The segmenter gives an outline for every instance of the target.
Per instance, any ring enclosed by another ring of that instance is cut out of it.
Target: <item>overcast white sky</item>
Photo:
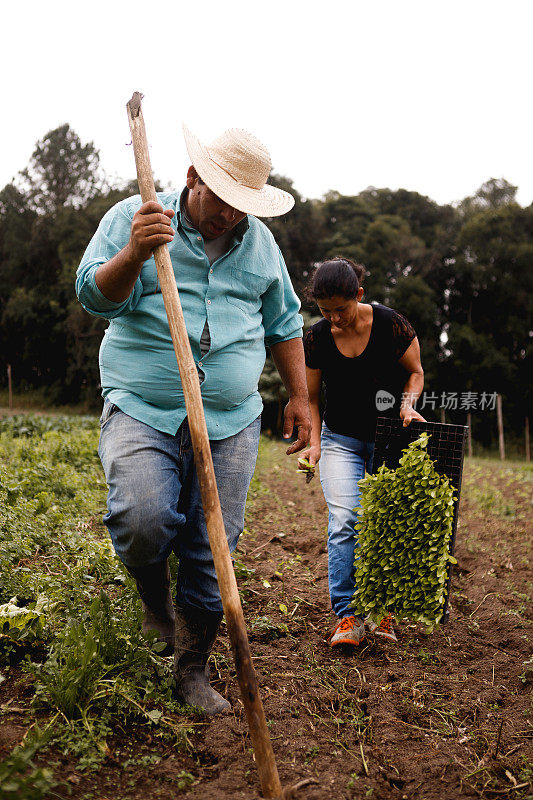
[[[270,149],[275,171],[292,178],[295,187],[306,197],[320,197],[330,189],[353,195],[369,186],[413,189],[443,204],[471,195],[486,179],[503,177],[519,186],[518,200],[524,205],[533,202],[532,139],[532,0],[305,0],[160,2],[131,0],[93,0],[87,3],[29,0],[2,4],[0,54],[2,89],[0,188],[27,164],[38,138],[67,121],[84,142],[91,140],[100,152],[102,165],[111,177],[132,178],[135,174],[125,105],[135,89],[144,93],[143,109],[155,176],[165,185],[182,186],[188,162],[180,128],[183,120],[206,143],[227,127],[245,127],[257,135]]]

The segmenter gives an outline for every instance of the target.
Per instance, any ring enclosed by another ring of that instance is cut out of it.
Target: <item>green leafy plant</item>
[[[252,631],[263,641],[273,641],[288,635],[288,626],[284,623],[277,624],[271,620],[270,620],[268,616],[260,616],[252,621]]]
[[[120,607],[102,590],[98,597],[94,598],[85,612],[70,607],[67,623],[56,636],[45,664],[30,664],[28,669],[35,677],[35,693],[32,706],[41,710],[51,709],[57,713],[51,742],[76,758],[78,770],[94,770],[110,754],[107,740],[118,724],[156,728],[158,737],[171,740],[179,746],[188,746],[187,727],[173,716],[180,711],[180,705],[172,698],[172,680],[170,664],[157,656],[144,640],[138,624],[131,624],[136,615],[136,603],[133,593],[123,591]]]
[[[378,623],[386,613],[392,612],[399,619],[404,618],[425,623],[430,630],[442,618],[449,562],[456,563],[449,550],[453,519],[454,490],[448,478],[438,474],[427,452],[428,435],[424,433],[404,450],[397,469],[392,471],[383,464],[374,475],[369,475],[359,482],[361,489],[361,507],[355,528],[359,535],[359,547],[356,553],[355,570],[356,589],[352,604],[356,614],[364,616],[368,615]]]
[[[0,605],[0,657],[13,660],[12,655],[16,653],[16,657],[22,657],[27,646],[31,646],[43,640],[43,625],[45,618],[44,612],[50,604],[45,596],[40,596],[37,602],[27,607],[18,607],[16,597],[12,598],[9,603]]]
[[[180,791],[184,791],[192,786],[196,782],[194,777],[189,771],[182,770],[175,776],[176,788]]]
[[[4,800],[42,800],[57,783],[50,769],[44,768],[38,768],[34,763],[33,759],[37,751],[45,742],[45,738],[40,739],[37,734],[32,741],[28,741],[23,745],[16,747],[8,757],[0,762],[0,797]]]
[[[114,612],[113,603],[110,597],[102,591],[99,596],[93,599],[86,613],[81,615],[81,620],[72,615],[55,641],[45,665],[34,668],[38,679],[36,698],[61,712],[67,720],[86,719],[90,709],[103,699],[109,704],[114,693],[120,695],[120,691],[127,682],[133,683],[128,688],[131,692],[134,700],[138,700],[144,682],[148,681],[160,665],[158,661],[144,644],[136,627],[130,632],[131,616],[127,618]]]
[[[23,414],[5,417],[0,419],[0,433],[7,432],[14,438],[19,437],[39,437],[46,432],[53,431],[63,433],[77,433],[81,430],[94,430],[97,420],[94,416],[44,416],[29,414]]]
[[[187,728],[180,718],[185,713],[173,694],[171,664],[157,655],[158,645],[143,638],[140,622],[140,607],[134,583],[124,572],[100,521],[105,505],[105,480],[97,457],[98,426],[95,418],[27,417],[0,422],[0,657],[4,663],[22,663],[22,671],[29,674],[34,691],[32,706],[42,716],[52,716],[43,750],[54,748],[76,760],[77,770],[94,771],[110,754],[108,739],[126,726],[132,738],[148,729],[156,740],[188,748]],[[53,777],[30,763],[32,754],[26,748],[22,754],[14,750],[1,771],[0,797],[39,798]]]

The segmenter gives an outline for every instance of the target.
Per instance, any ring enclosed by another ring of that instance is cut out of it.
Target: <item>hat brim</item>
[[[260,189],[256,189],[241,185],[211,159],[208,151],[183,123],[183,131],[186,147],[193,166],[201,178],[214,193],[232,207],[244,213],[260,217],[270,217],[279,216],[288,212],[293,207],[295,202],[294,198],[290,193],[267,184]]]

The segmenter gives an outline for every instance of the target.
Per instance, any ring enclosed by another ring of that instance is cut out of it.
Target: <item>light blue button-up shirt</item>
[[[164,208],[176,211],[171,223],[175,231],[173,241],[168,245],[193,356],[204,377],[201,389],[209,438],[216,440],[234,435],[251,423],[263,410],[257,384],[266,358],[265,346],[302,336],[302,319],[299,313],[300,303],[292,287],[285,263],[273,236],[266,226],[251,215],[235,229],[237,233],[227,253],[210,265],[206,255],[202,236],[188,224],[180,210],[180,193],[158,193],[158,199]],[[122,303],[110,301],[100,291],[95,280],[96,269],[119,252],[129,241],[132,217],[142,203],[139,195],[116,204],[104,216],[84,255],[77,272],[76,292],[85,310],[110,320],[101,345],[99,358],[102,394],[127,414],[161,431],[174,435],[186,416],[183,391],[153,257],[144,264],[130,296]],[[200,340],[207,319],[210,333],[210,350],[201,357]]]

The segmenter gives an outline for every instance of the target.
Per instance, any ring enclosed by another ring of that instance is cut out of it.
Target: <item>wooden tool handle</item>
[[[281,786],[251,656],[244,618],[222,516],[204,413],[198,375],[190,346],[168,247],[163,245],[154,250],[156,267],[180,374],[210,545],[212,552],[229,635],[233,650],[238,680],[255,753],[263,795],[268,799],[281,796]],[[142,95],[136,91],[127,105],[128,118],[131,132],[139,186],[143,203],[157,200],[153,179],[141,106]]]

